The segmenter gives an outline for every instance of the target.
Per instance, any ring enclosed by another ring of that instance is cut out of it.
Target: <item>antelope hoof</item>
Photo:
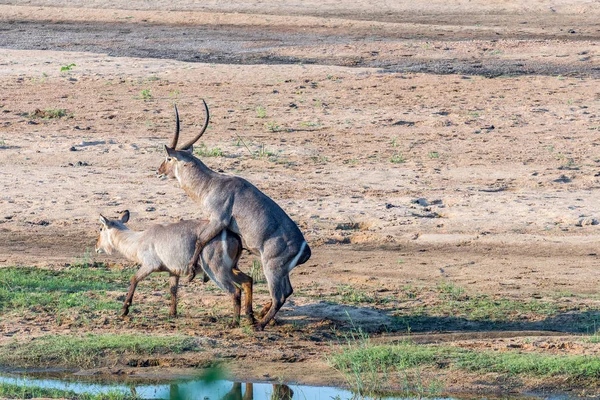
[[[192,282],[194,279],[196,275],[195,271],[191,270],[193,271],[188,275],[188,282]]]
[[[121,318],[123,318],[127,316],[129,312],[129,310],[127,309],[123,309],[120,315]]]
[[[240,324],[239,320],[235,320],[231,321],[228,325],[228,328],[237,328],[241,325]]]
[[[264,327],[265,327],[262,323],[258,322],[253,325],[254,331],[261,332],[259,331],[264,331]]]
[[[170,318],[175,318],[177,317],[177,313],[170,312],[169,315]]]
[[[246,317],[246,319],[248,323],[248,325],[252,326],[256,325],[257,321],[254,317],[253,315],[250,315]]]

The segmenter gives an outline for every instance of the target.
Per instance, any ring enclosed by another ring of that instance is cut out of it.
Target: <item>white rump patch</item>
[[[306,246],[307,246],[307,242],[305,240],[302,244],[300,249],[298,253],[295,257],[291,262],[288,269],[288,272],[292,270],[296,265]]]

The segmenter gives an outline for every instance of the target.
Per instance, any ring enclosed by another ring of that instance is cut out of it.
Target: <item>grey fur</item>
[[[137,283],[153,272],[164,271],[171,275],[171,294],[176,297],[177,287],[179,277],[190,273],[189,267],[198,238],[197,234],[208,221],[185,221],[164,225],[154,225],[144,231],[132,231],[125,226],[129,215],[127,211],[120,220],[109,220],[100,215],[100,220],[103,225],[96,247],[97,252],[103,251],[109,254],[115,249],[128,259],[141,265],[136,274],[132,277],[130,289],[124,305],[122,315],[127,315]],[[237,269],[237,263],[242,250],[240,238],[235,234],[225,230],[221,234],[215,237],[202,249],[201,258],[204,270],[220,288],[230,293],[234,298],[234,317],[239,320],[239,300],[236,310],[236,301],[240,296],[240,286],[249,282],[251,294],[252,279]],[[172,302],[171,314],[176,316],[176,298]],[[246,309],[249,318],[254,322],[251,310]],[[198,268],[197,263],[193,268]]]
[[[158,173],[177,179],[184,191],[199,204],[204,215],[210,222],[202,227],[199,233],[193,262],[203,245],[225,228],[240,235],[245,248],[260,256],[271,297],[271,302],[264,306],[261,313],[263,317],[256,327],[261,330],[271,320],[293,291],[289,278],[289,272],[296,266],[304,263],[311,257],[311,251],[296,223],[271,199],[250,183],[241,177],[225,175],[214,172],[193,155],[193,149],[176,150],[166,146],[167,158],[159,168]]]

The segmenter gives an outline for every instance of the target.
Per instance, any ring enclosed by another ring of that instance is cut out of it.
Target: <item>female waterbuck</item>
[[[190,274],[190,264],[198,238],[198,234],[208,222],[200,220],[185,221],[164,225],[154,225],[144,231],[132,231],[125,226],[129,219],[129,211],[124,211],[119,220],[109,220],[100,214],[101,229],[96,246],[96,252],[103,252],[109,254],[115,249],[128,259],[142,265],[132,279],[122,310],[122,317],[128,314],[136,287],[139,282],[153,272],[163,271],[170,273],[170,282],[171,304],[170,315],[174,317],[177,313],[177,290],[180,276]],[[241,303],[241,291],[244,291],[245,299],[244,304],[245,312],[250,324],[254,323],[252,308],[252,279],[237,268],[237,263],[242,250],[242,246],[239,236],[224,229],[220,234],[207,243],[202,250],[200,259],[205,273],[222,289],[230,293],[234,303],[234,325],[239,323]],[[192,269],[200,268],[194,263]]]
[[[176,131],[170,146],[165,146],[167,156],[159,168],[158,174],[176,178],[183,190],[193,199],[200,204],[202,212],[209,222],[201,226],[197,234],[198,238],[194,255],[191,261],[191,266],[195,262],[202,248],[223,229],[227,229],[240,235],[245,248],[254,253],[260,255],[271,298],[270,302],[261,310],[261,320],[254,326],[261,331],[272,319],[293,291],[289,278],[290,271],[295,267],[306,262],[311,257],[311,251],[296,223],[269,197],[243,178],[221,174],[213,171],[193,155],[192,145],[202,136],[208,126],[209,116],[207,103],[203,101],[206,114],[205,124],[199,134],[176,150],[180,127],[178,112],[176,106]]]

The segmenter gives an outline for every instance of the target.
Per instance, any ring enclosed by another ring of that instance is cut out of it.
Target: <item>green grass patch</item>
[[[217,147],[213,148],[208,148],[203,142],[199,145],[194,147],[194,154],[201,157],[221,157],[224,155],[222,150],[221,149]]]
[[[44,109],[37,109],[32,113],[24,114],[30,118],[52,119],[56,119],[64,117],[69,116],[66,109],[61,109],[48,108]]]
[[[450,316],[454,318],[462,318],[469,321],[493,322],[497,323],[508,322],[528,321],[532,319],[539,319],[555,315],[560,311],[557,304],[535,300],[530,300],[522,301],[510,299],[500,298],[495,299],[487,295],[478,295],[456,300],[451,297],[434,305],[426,307],[419,307],[411,310],[412,316],[420,316],[424,315],[435,316]]]
[[[390,158],[390,162],[396,164],[404,163],[406,161],[402,153],[396,153]]]
[[[565,356],[530,353],[521,353],[516,351],[498,352],[470,350],[446,346],[420,345],[405,343],[394,345],[371,345],[367,339],[351,341],[329,359],[331,365],[345,374],[349,382],[356,387],[377,387],[372,382],[394,373],[400,373],[420,367],[436,367],[442,369],[458,369],[478,373],[498,373],[508,375],[526,375],[534,377],[542,377],[561,376],[577,380],[595,380],[600,374],[600,357],[579,355]]]
[[[374,303],[379,301],[373,296],[350,285],[341,285],[337,287],[337,292],[333,295],[343,303],[357,305],[355,304]]]
[[[0,347],[0,365],[14,367],[46,366],[81,367],[87,368],[100,366],[111,362],[111,358],[132,355],[151,355],[175,353],[199,350],[194,338],[186,336],[157,336],[122,334],[89,334],[82,336],[50,335],[34,339],[28,342],[16,340]]]
[[[260,105],[256,107],[256,113],[258,118],[265,118],[267,114],[266,112],[266,108]]]
[[[60,72],[71,71],[76,65],[75,63],[71,63],[60,67]]]
[[[153,96],[150,89],[144,89],[140,92],[140,97],[139,95],[138,99],[146,100],[149,100],[153,98]]]
[[[121,400],[136,399],[133,396],[117,392],[112,392],[97,394],[77,393],[73,391],[50,388],[45,388],[33,385],[24,385],[18,384],[0,383],[0,398],[13,399],[51,398],[62,399],[93,400]]]
[[[401,387],[407,398],[421,398],[433,396],[441,392],[442,386],[436,378],[426,383],[422,378],[420,367],[424,365],[430,365],[435,363],[435,350],[422,347],[420,352],[388,352],[386,348],[391,346],[372,346],[367,334],[356,328],[345,336],[346,343],[328,359],[329,363],[343,374],[347,382],[353,390],[362,396],[366,395],[370,397],[379,398],[379,394],[391,391],[397,392],[397,388]]]
[[[540,321],[569,310],[565,306],[555,301],[544,301],[536,299],[516,299],[496,297],[479,293],[473,294],[449,281],[442,280],[433,288],[421,288],[417,290],[411,286],[403,287],[401,297],[412,299],[420,299],[424,305],[398,311],[395,315],[406,322],[417,322],[424,319],[433,318],[449,318],[456,321],[460,320],[492,324]],[[580,321],[584,323],[589,324],[589,321]]]
[[[104,291],[113,290],[126,290],[131,271],[112,269],[102,267],[92,268],[72,267],[61,270],[51,270],[32,267],[8,267],[0,269],[0,312],[20,311],[27,310],[34,311],[57,312],[63,309],[72,307],[85,308],[92,311],[109,309],[114,310],[120,308],[120,303],[104,297]]]

